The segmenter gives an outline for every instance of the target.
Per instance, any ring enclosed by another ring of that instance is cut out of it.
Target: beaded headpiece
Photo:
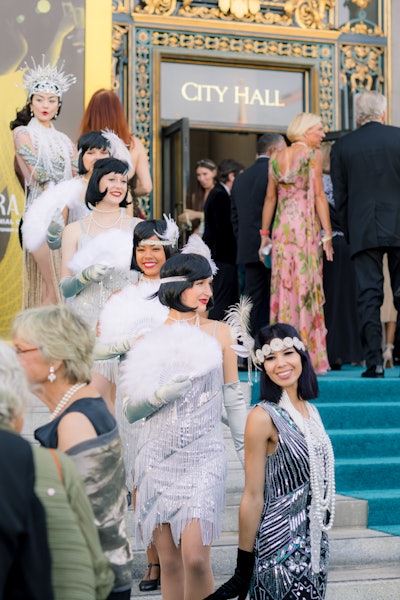
[[[264,344],[261,349],[256,350],[256,360],[259,364],[263,364],[264,360],[273,352],[277,352],[295,347],[298,351],[299,350],[305,351],[305,347],[303,342],[297,337],[286,337],[282,339],[280,338],[273,338],[269,344]]]
[[[63,62],[59,68],[44,63],[45,58],[43,54],[41,64],[36,64],[35,60],[32,58],[33,67],[29,67],[27,63],[25,63],[26,68],[23,74],[23,81],[22,85],[28,93],[28,101],[34,94],[43,93],[53,94],[61,100],[63,95],[76,81],[76,77],[71,74],[66,74],[62,71],[64,64]]]
[[[173,218],[169,215],[167,216],[164,212],[163,217],[166,223],[166,228],[164,233],[160,233],[154,230],[155,235],[160,239],[158,240],[143,240],[143,243],[150,244],[159,245],[157,244],[165,245],[169,245],[173,247],[173,248],[177,246],[179,237],[179,229]]]

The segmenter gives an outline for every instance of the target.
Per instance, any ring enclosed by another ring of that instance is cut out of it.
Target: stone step
[[[371,568],[361,568],[331,569],[328,574],[328,582],[326,600],[398,600],[400,596],[400,568],[399,564],[389,564],[387,565]],[[137,599],[142,598],[146,600],[160,600],[161,596],[161,589],[151,592],[140,592],[138,586],[140,581],[140,577],[133,579],[131,598]],[[226,581],[227,577],[215,577],[215,584],[216,588]]]
[[[330,429],[328,432],[334,449],[335,459],[345,458],[350,457],[355,460],[365,457],[379,457],[396,456],[400,455],[400,427],[384,427],[380,428],[376,427],[340,430],[342,429]]]
[[[396,563],[400,564],[400,538],[381,532],[363,528],[351,527],[333,529],[330,534],[330,571],[348,569],[370,568],[372,570]],[[216,577],[223,578],[232,574],[236,564],[238,538],[237,534],[224,534],[214,544],[211,551],[211,558],[214,572]],[[146,567],[146,557],[144,551],[134,551],[134,563],[133,576],[137,578],[142,576]]]
[[[319,411],[325,427],[329,431],[333,429],[346,429],[350,424],[353,429],[375,427],[379,428],[386,427],[400,427],[400,402],[386,402],[382,400],[375,404],[361,402],[314,402]]]
[[[336,489],[341,492],[357,489],[375,490],[395,489],[400,481],[400,456],[388,456],[384,457],[375,457],[361,458],[354,460],[351,458],[340,458],[335,461]]]

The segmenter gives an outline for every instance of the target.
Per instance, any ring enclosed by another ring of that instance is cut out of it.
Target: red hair
[[[116,133],[128,146],[131,141],[131,135],[122,104],[114,91],[102,88],[96,91],[92,96],[83,115],[80,127],[79,137],[83,134],[92,131],[98,131],[107,128]]]

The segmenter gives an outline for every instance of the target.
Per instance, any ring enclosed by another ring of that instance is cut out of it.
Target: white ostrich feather
[[[25,213],[23,219],[22,232],[24,244],[28,251],[32,252],[38,249],[47,239],[47,230],[50,224],[56,209],[62,211],[65,207],[72,208],[79,204],[84,200],[85,188],[81,178],[73,178],[56,184],[50,183],[44,192],[35,198]]]
[[[248,296],[242,296],[237,304],[230,306],[226,313],[224,320],[230,326],[233,337],[242,343],[242,345],[232,345],[232,347],[238,355],[245,358],[250,356],[254,357],[254,340],[250,333],[250,316],[253,304]]]
[[[149,397],[164,384],[170,382],[176,375],[182,375],[191,378],[202,376],[218,367],[222,367],[222,350],[216,339],[192,325],[184,323],[176,323],[172,325],[161,325],[139,340],[128,353],[126,358],[121,364],[121,391],[131,398],[141,400]]]
[[[167,216],[164,212],[163,216],[166,223],[166,231],[162,234],[155,231],[155,233],[160,239],[165,241],[173,247],[177,246],[178,241],[179,237],[179,228],[173,218],[169,215]]]
[[[126,340],[130,340],[142,336],[163,323],[166,319],[168,315],[169,309],[161,304],[157,298],[149,299],[158,289],[159,285],[159,280],[156,282],[143,282],[139,284],[125,287],[122,291],[111,296],[100,315],[100,333],[99,338],[102,343],[111,344],[117,343]]]
[[[110,268],[114,268],[120,271],[129,271],[130,269],[132,254],[132,230],[111,229],[98,235],[92,239],[75,253],[68,266],[75,275],[91,265],[98,264],[106,265]]]
[[[211,256],[211,252],[208,246],[204,242],[200,236],[196,234],[192,234],[189,238],[187,243],[183,247],[181,251],[182,254],[189,253],[197,254],[201,255],[207,259],[211,267],[212,275],[214,275],[217,273],[218,269],[214,261]]]
[[[108,129],[101,130],[103,136],[108,140],[110,148],[110,152],[111,156],[127,163],[129,168],[128,169],[131,174],[134,170],[131,157],[128,149],[122,139],[118,136],[112,131]]]

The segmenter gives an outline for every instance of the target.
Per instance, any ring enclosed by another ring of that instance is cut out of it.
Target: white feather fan
[[[75,253],[68,265],[71,270],[74,274],[80,273],[84,269],[95,264],[101,264],[122,271],[129,271],[132,257],[132,230],[111,229],[98,235],[92,239]]]
[[[131,339],[142,336],[163,323],[166,319],[168,315],[169,309],[158,301],[158,298],[148,299],[158,290],[159,284],[159,280],[152,282],[148,281],[144,281],[137,285],[131,285],[126,287],[118,293],[111,296],[100,315],[100,333],[99,338],[102,343],[113,344],[124,340]]]
[[[47,231],[55,211],[58,209],[62,211],[65,207],[72,208],[84,202],[85,188],[81,178],[73,178],[56,184],[50,183],[44,192],[35,198],[23,216],[22,232],[24,244],[28,251],[32,252],[38,249],[47,240]]]
[[[121,364],[121,386],[122,392],[134,400],[147,398],[151,395],[161,386],[169,382],[177,375],[183,375],[193,378],[200,376],[222,366],[222,350],[216,339],[192,325],[181,323],[170,325],[161,325],[138,341],[128,353],[126,358]]]

